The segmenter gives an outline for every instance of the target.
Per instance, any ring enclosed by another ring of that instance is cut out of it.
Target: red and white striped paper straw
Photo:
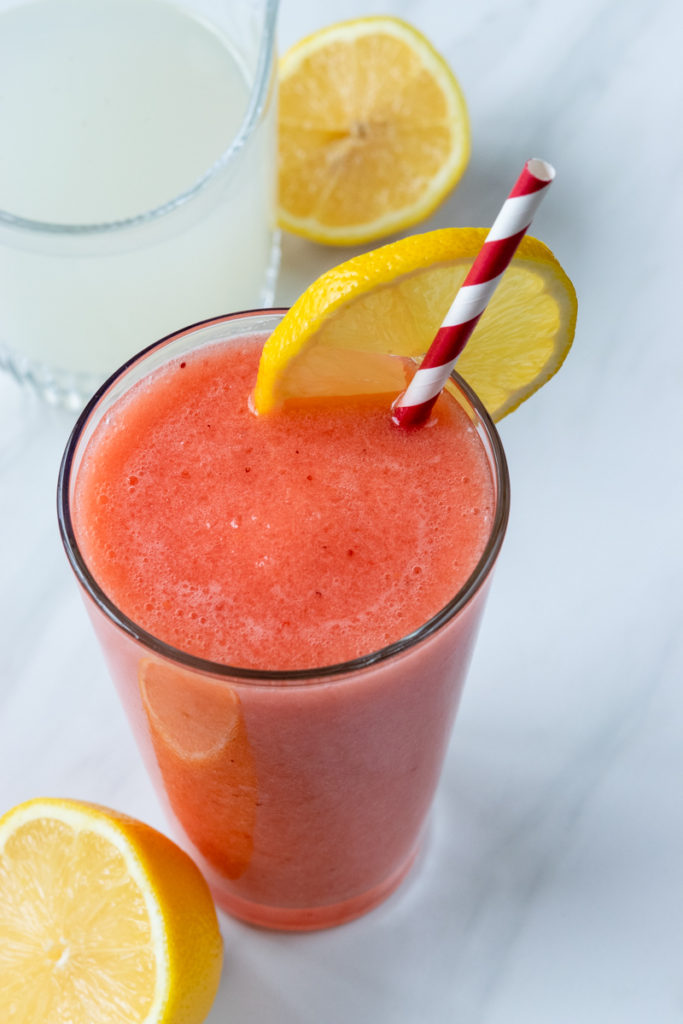
[[[394,422],[401,426],[419,426],[427,420],[432,407],[448,379],[456,361],[473,331],[512,258],[555,174],[554,167],[539,159],[529,159],[502,207],[419,368],[405,391],[394,405],[392,412]]]

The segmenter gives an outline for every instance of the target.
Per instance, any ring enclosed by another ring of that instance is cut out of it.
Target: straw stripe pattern
[[[471,335],[512,258],[555,174],[554,169],[543,161],[534,159],[528,161],[500,211],[420,366],[406,390],[393,407],[393,421],[402,426],[418,426],[426,421],[433,405],[444,386],[460,353]]]

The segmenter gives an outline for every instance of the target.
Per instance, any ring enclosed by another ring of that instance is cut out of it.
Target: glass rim
[[[78,545],[71,516],[70,497],[73,463],[82,434],[101,401],[112,388],[127,372],[154,352],[185,335],[192,334],[205,327],[238,320],[271,315],[282,317],[288,311],[285,307],[241,311],[200,321],[172,333],[151,344],[125,362],[100,386],[79,415],[68,440],[60,465],[57,488],[57,511],[60,534],[71,568],[84,591],[106,618],[136,642],[154,654],[191,670],[248,684],[267,686],[279,683],[300,684],[324,683],[381,664],[409,650],[434,634],[449,622],[469,603],[487,579],[496,561],[507,527],[510,503],[510,486],[507,462],[501,440],[493,421],[475,392],[457,373],[452,372],[451,378],[472,408],[485,432],[490,448],[487,458],[493,474],[496,491],[495,510],[487,543],[472,573],[446,605],[419,627],[398,640],[369,653],[343,662],[310,668],[285,670],[252,669],[204,659],[165,642],[146,630],[118,608],[92,575]]]
[[[46,221],[21,216],[0,208],[0,225],[37,234],[47,234],[53,236],[81,236],[104,235],[154,222],[183,206],[205,190],[224,168],[230,164],[246,144],[260,120],[266,102],[275,40],[276,23],[279,0],[264,0],[264,26],[253,81],[245,114],[239,129],[227,147],[215,161],[187,188],[161,205],[131,216],[108,221],[74,224]]]

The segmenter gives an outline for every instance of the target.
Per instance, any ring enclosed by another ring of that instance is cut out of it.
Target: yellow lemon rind
[[[297,300],[265,344],[254,394],[254,406],[258,413],[269,413],[290,396],[285,386],[288,366],[294,359],[304,357],[308,345],[315,344],[316,335],[326,323],[334,321],[335,313],[376,289],[400,285],[401,279],[445,265],[461,265],[464,274],[484,242],[488,228],[448,228],[409,237],[355,257],[322,275]],[[553,298],[559,309],[559,332],[550,357],[539,373],[521,387],[507,394],[503,402],[488,408],[494,419],[501,419],[539,388],[557,372],[569,351],[575,330],[577,306],[574,288],[549,248],[537,239],[527,235],[522,241],[515,257],[518,266],[527,265],[533,274],[542,273],[544,286],[551,284]],[[487,391],[480,380],[469,380],[478,392]],[[476,353],[477,341],[476,332],[467,347]],[[425,353],[401,351],[402,355],[417,357]],[[528,310],[520,310],[521,317],[530,315]],[[516,352],[510,351],[509,358],[514,359]]]
[[[214,1002],[222,967],[223,949],[214,905],[206,882],[191,858],[166,836],[142,822],[116,811],[92,803],[43,796],[15,806],[0,819],[0,854],[10,835],[29,822],[42,818],[55,819],[76,830],[91,830],[112,844],[123,857],[128,871],[142,893],[149,919],[157,966],[155,993],[145,1024],[202,1024]],[[186,896],[181,906],[178,893]]]
[[[421,32],[403,19],[382,15],[352,19],[331,25],[305,37],[291,47],[278,63],[281,82],[297,72],[304,60],[331,41],[356,39],[361,34],[371,34],[379,31],[393,35],[408,45],[420,58],[424,66],[439,85],[449,107],[449,121],[459,127],[448,159],[429,183],[420,199],[409,205],[400,207],[373,221],[339,227],[325,224],[315,217],[298,218],[280,204],[278,211],[278,224],[283,229],[318,243],[341,246],[365,243],[403,230],[432,214],[461,179],[469,161],[471,149],[469,116],[463,92],[448,63]]]

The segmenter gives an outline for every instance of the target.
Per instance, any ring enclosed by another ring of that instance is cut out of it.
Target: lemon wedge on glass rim
[[[380,238],[419,221],[432,212],[463,175],[470,153],[469,121],[462,91],[448,64],[421,33],[407,22],[390,16],[371,16],[338,23],[316,32],[294,45],[281,59],[279,69],[278,161],[279,167],[279,222],[284,229],[323,243],[345,245]]]
[[[205,880],[191,858],[166,836],[139,821],[95,805],[64,799],[40,798],[19,805],[0,818],[0,1021],[51,1024],[198,1024],[205,1019],[216,995],[222,964],[222,944],[213,902]]]
[[[452,228],[414,235],[360,255],[324,273],[299,297],[264,345],[253,398],[255,412],[265,414],[285,404],[325,397],[378,394],[395,397],[405,388],[410,372],[403,357],[418,362],[428,349],[489,230],[484,228]],[[577,304],[574,287],[552,252],[539,240],[525,235],[457,363],[456,370],[473,387],[494,420],[500,420],[543,385],[560,367],[570,349],[576,324]]]

